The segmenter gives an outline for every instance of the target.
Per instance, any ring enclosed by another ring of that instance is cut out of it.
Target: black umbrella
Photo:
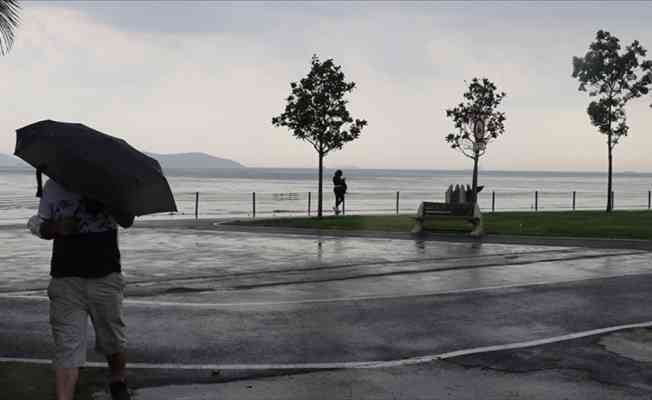
[[[57,182],[76,192],[83,194],[106,205],[114,210],[138,216],[157,212],[178,211],[168,183],[157,160],[146,155],[130,146],[126,141],[100,132],[78,123],[68,123],[49,120],[43,120],[16,130],[17,138],[14,154],[44,173]]]

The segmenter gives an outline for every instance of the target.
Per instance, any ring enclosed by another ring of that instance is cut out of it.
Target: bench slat
[[[423,224],[428,217],[463,217],[473,225],[473,229],[469,234],[474,237],[479,237],[484,234],[484,230],[480,211],[476,204],[470,203],[448,203],[426,202],[422,202],[419,206],[415,220],[417,220],[411,233],[419,233],[423,231]]]
[[[441,215],[464,216],[471,216],[473,213],[473,204],[466,203],[462,204],[439,203],[435,202],[423,202],[422,214],[423,216],[434,215]]]

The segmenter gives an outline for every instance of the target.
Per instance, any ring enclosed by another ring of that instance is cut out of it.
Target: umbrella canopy
[[[16,145],[14,154],[27,162],[57,182],[76,192],[83,194],[116,210],[138,216],[157,212],[178,211],[168,183],[158,162],[154,159],[135,149],[123,140],[100,132],[78,123],[71,123],[43,120],[16,130]]]

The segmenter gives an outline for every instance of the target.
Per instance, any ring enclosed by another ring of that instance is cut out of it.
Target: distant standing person
[[[43,239],[54,239],[52,253],[50,274],[52,278],[48,287],[48,296],[50,300],[50,322],[55,345],[53,364],[55,370],[56,400],[72,400],[79,377],[79,368],[85,364],[86,358],[88,317],[92,321],[95,331],[97,350],[106,357],[110,371],[110,391],[113,400],[130,400],[126,384],[126,336],[122,312],[123,292],[125,283],[122,275],[118,242],[117,223],[126,228],[133,224],[134,216],[110,212],[100,204],[68,189],[53,180],[48,180],[43,188],[37,214],[29,219],[28,227],[32,233]]]
[[[335,196],[335,205],[333,209],[336,215],[340,215],[339,205],[344,202],[344,198],[347,188],[346,180],[343,176],[342,171],[338,169],[335,173],[333,177],[333,188]]]

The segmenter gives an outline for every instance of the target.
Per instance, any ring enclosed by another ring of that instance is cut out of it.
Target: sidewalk
[[[223,225],[220,220],[179,220],[171,221],[139,221],[133,230],[126,230],[124,247],[131,283],[128,300],[133,362],[150,363],[130,368],[129,381],[137,400],[262,399],[578,399],[652,399],[652,328],[630,329],[513,350],[500,350],[444,359],[418,359],[424,355],[554,337],[570,333],[652,320],[646,300],[652,284],[650,243],[645,241],[487,236],[478,247],[477,240],[458,235],[415,235],[404,233],[323,231]],[[9,357],[48,358],[47,300],[11,299],[14,283],[8,282],[4,333]],[[0,383],[11,388],[7,395],[17,400],[47,397],[52,385],[49,365],[0,363]],[[28,288],[37,289],[45,273],[34,265],[46,264],[50,246],[35,247],[10,229],[0,232],[13,246],[12,267]],[[294,366],[303,362],[399,360],[391,366],[364,369],[328,364],[329,370],[271,370],[268,362]],[[82,370],[83,400],[107,400],[104,364]],[[21,382],[39,388],[44,395],[24,395]]]
[[[354,369],[314,372],[220,382],[215,384],[185,385],[143,388],[136,390],[139,400],[193,399],[288,399],[371,399],[375,400],[414,399],[498,400],[514,398],[533,399],[652,399],[652,329],[638,329],[520,350],[494,352],[415,365],[376,369]],[[650,241],[627,240],[526,237],[489,235],[482,239],[486,243],[498,243],[652,250]],[[199,224],[204,230],[212,225],[220,230],[315,234],[320,235],[405,239],[416,239],[412,234],[377,232],[314,231],[303,229],[287,229],[225,225]],[[419,240],[456,241],[474,241],[478,240],[459,235],[427,234],[418,236]]]
[[[138,400],[189,400],[212,399],[265,400],[333,399],[372,400],[426,399],[485,400],[526,399],[534,400],[583,399],[591,400],[636,399],[652,399],[652,329],[639,329],[518,350],[506,351],[467,356],[417,365],[375,369],[354,369],[301,373],[290,375],[235,380],[209,384],[195,384],[140,388],[135,390]],[[132,371],[133,376],[139,371]]]

